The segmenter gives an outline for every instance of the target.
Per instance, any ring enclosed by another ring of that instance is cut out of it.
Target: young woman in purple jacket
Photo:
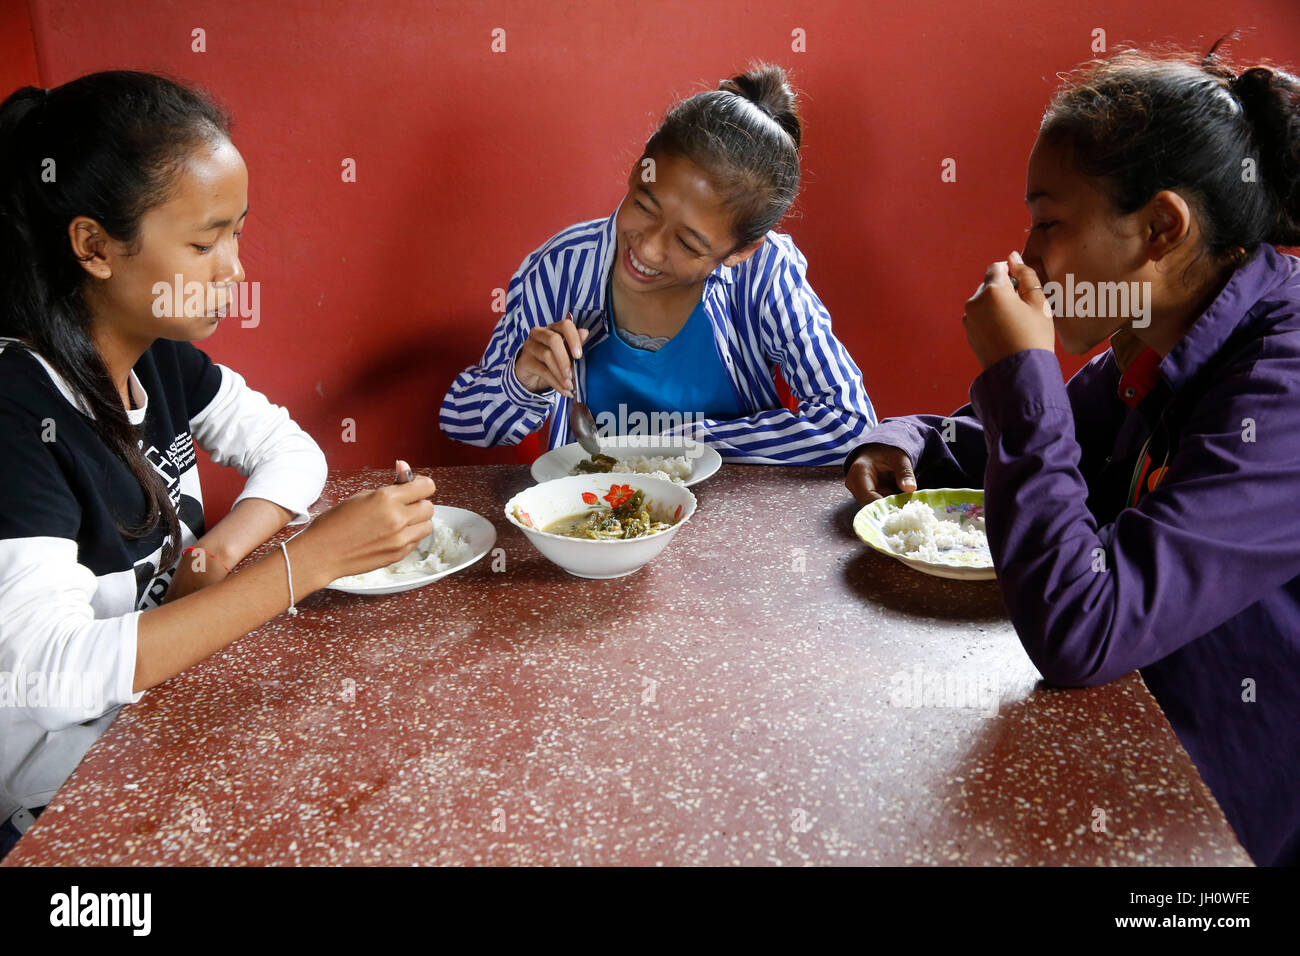
[[[967,338],[984,370],[970,386],[971,403],[948,417],[921,415],[883,421],[846,460],[846,486],[863,503],[900,490],[943,486],[984,487],[989,543],[1006,605],[1024,648],[1049,683],[1079,687],[1099,685],[1138,669],[1253,859],[1264,866],[1300,863],[1300,338],[1300,261],[1274,248],[1300,244],[1300,79],[1263,65],[1234,72],[1213,51],[1200,64],[1131,51],[1085,66],[1068,78],[1048,108],[1028,162],[1026,198],[1033,223],[1023,251],[991,265],[963,315]],[[1110,347],[1065,383],[1053,351],[1055,333],[1069,352],[1082,355],[1109,338]]]

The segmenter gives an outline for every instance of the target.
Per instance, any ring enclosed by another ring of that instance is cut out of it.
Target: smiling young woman
[[[719,89],[695,95],[671,109],[628,175],[626,194],[613,216],[567,228],[528,257],[508,285],[506,310],[480,362],[458,375],[441,406],[440,427],[451,438],[477,445],[516,444],[551,419],[547,447],[569,443],[568,401],[584,401],[601,421],[670,421],[669,435],[686,434],[712,445],[725,459],[755,463],[824,464],[838,462],[876,420],[858,368],[832,331],[829,313],[805,279],[806,260],[788,237],[773,231],[795,198],[799,180],[800,125],[785,75],[778,67],[764,66],[722,82]],[[778,367],[799,403],[797,413],[782,407],[773,372]]]

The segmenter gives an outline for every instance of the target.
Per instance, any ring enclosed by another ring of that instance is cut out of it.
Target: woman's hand
[[[161,683],[285,611],[291,600],[295,603],[341,576],[374,570],[406,557],[432,529],[434,481],[421,475],[409,481],[362,492],[317,517],[306,529],[283,544],[291,559],[288,564],[277,547],[216,586],[144,612],[139,619],[133,689],[138,692]],[[278,507],[260,499],[244,499],[241,505],[256,501],[271,508]],[[181,564],[190,562],[195,552],[186,553]],[[209,556],[205,567],[213,567]]]
[[[426,476],[415,476],[410,481],[361,492],[345,500],[316,518],[295,540],[294,577],[298,580],[300,562],[306,562],[312,571],[319,587],[342,576],[372,571],[400,560],[415,550],[418,543],[432,532],[434,481]]]
[[[912,461],[904,451],[896,447],[879,443],[870,443],[859,453],[850,467],[845,479],[845,485],[859,503],[865,505],[872,501],[898,493],[915,491],[917,487]]]
[[[1008,262],[995,262],[987,269],[983,284],[966,303],[963,323],[969,343],[981,366],[986,369],[1006,357],[1027,349],[1043,349],[1054,353],[1055,335],[1052,315],[1035,271],[1024,263],[1019,253],[1011,252]]]
[[[183,553],[179,561],[163,602],[168,603],[222,580],[229,573],[221,557],[197,545]]]
[[[514,374],[522,386],[530,392],[539,393],[554,389],[573,399],[572,360],[582,357],[582,344],[589,336],[588,330],[577,328],[570,315],[563,320],[548,326],[533,328],[514,361]]]

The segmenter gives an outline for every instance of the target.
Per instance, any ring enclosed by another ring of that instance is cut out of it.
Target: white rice
[[[617,471],[642,474],[665,479],[682,485],[693,475],[693,466],[686,456],[650,456],[638,455],[625,458],[618,458]],[[569,475],[584,474],[575,465]]]
[[[881,526],[889,546],[893,551],[906,557],[926,561],[936,561],[942,552],[960,548],[980,548],[987,551],[988,546],[983,515],[976,518],[963,529],[956,518],[940,517],[933,508],[923,502],[914,500],[909,502],[901,509],[887,516]]]
[[[434,518],[433,526],[433,548],[425,552],[418,548],[402,559],[388,566],[370,572],[338,578],[333,584],[356,587],[379,586],[397,582],[409,576],[438,573],[468,561],[474,555],[467,540],[455,530]]]

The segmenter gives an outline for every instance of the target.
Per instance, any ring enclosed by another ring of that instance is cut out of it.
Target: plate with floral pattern
[[[951,522],[963,531],[984,531],[984,493],[982,489],[960,489],[942,488],[899,494],[877,500],[863,507],[855,516],[853,526],[858,537],[874,549],[924,573],[957,580],[995,579],[996,572],[986,540],[982,545],[961,544],[941,551],[929,559],[902,552],[899,532],[892,529],[897,520],[890,522],[909,502],[918,501],[930,507],[940,522]]]

